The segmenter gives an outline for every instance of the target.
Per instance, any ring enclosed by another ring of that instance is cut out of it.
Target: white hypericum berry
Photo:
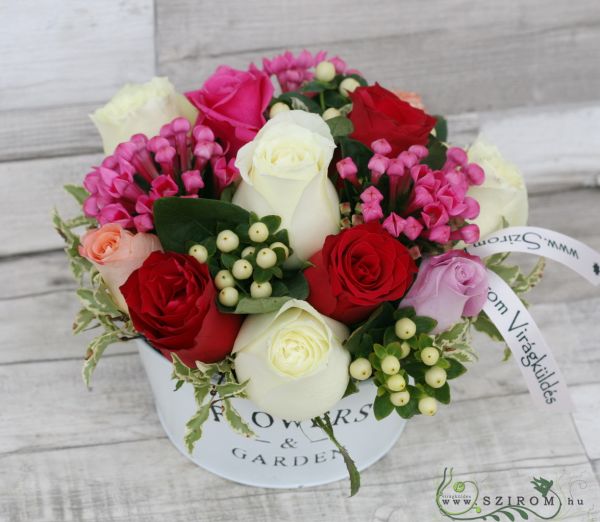
[[[244,259],[239,259],[234,262],[232,269],[232,274],[235,279],[239,280],[243,280],[247,279],[251,276],[253,272],[253,268],[251,263]]]
[[[216,243],[217,248],[222,252],[227,253],[233,251],[238,248],[239,244],[239,237],[233,231],[229,230],[225,230],[220,232],[217,236]]]
[[[280,248],[284,250],[286,260],[289,255],[289,249],[284,243],[280,242],[275,242],[270,245],[270,247],[271,249]]]
[[[368,359],[360,357],[362,358],[358,358],[351,363],[349,369],[350,374],[354,379],[362,381],[368,379],[372,374],[372,367]]]
[[[269,231],[266,223],[258,222],[251,225],[248,232],[250,240],[257,243],[262,243],[267,240],[269,235]]]
[[[421,352],[421,359],[423,363],[429,366],[435,365],[439,359],[439,352],[436,348],[432,347],[425,347]]]
[[[339,86],[339,91],[342,95],[347,97],[349,93],[355,92],[356,88],[360,87],[360,83],[355,79],[350,77],[343,79]]]
[[[406,382],[403,376],[399,374],[395,374],[388,378],[386,382],[386,385],[389,390],[396,392],[403,391],[406,387]]]
[[[244,248],[241,253],[241,257],[244,258],[250,256],[254,254],[256,250],[255,247],[251,246],[247,246],[249,247]]]
[[[410,354],[411,349],[410,345],[406,342],[402,342],[400,347],[401,351],[401,354],[400,359],[404,359],[406,357]]]
[[[235,281],[231,273],[227,270],[220,270],[217,274],[214,280],[215,285],[219,290],[223,289],[227,287],[232,287],[235,285]]]
[[[277,257],[275,252],[269,248],[264,248],[259,250],[256,257],[256,262],[258,266],[264,269],[270,268],[276,265],[277,261]]]
[[[205,246],[197,244],[189,248],[188,254],[196,259],[200,263],[205,263],[208,258],[208,252]]]
[[[403,406],[407,404],[409,402],[410,398],[410,393],[407,391],[399,391],[401,392],[397,392],[390,394],[390,399],[391,403],[395,406]]]
[[[418,404],[418,408],[421,414],[429,416],[432,416],[436,414],[438,409],[437,402],[434,398],[430,397],[426,397],[419,400]]]
[[[341,112],[338,109],[334,108],[328,108],[323,112],[322,117],[325,121],[333,118],[341,116]]]
[[[381,362],[381,368],[384,373],[388,375],[393,375],[398,373],[400,369],[400,363],[397,357],[390,355],[385,356]]]
[[[433,388],[441,388],[446,383],[447,377],[446,371],[442,368],[434,366],[434,367],[428,369],[425,373],[425,382]]]
[[[250,288],[251,298],[266,298],[271,296],[272,292],[272,285],[268,282],[259,283],[255,281],[251,284]]]
[[[290,107],[286,104],[281,102],[278,102],[272,105],[269,111],[269,117],[270,119],[282,112],[289,111],[290,111]]]
[[[395,326],[395,332],[396,336],[403,340],[409,339],[415,335],[416,331],[416,326],[415,322],[408,318],[403,318],[396,321]]]
[[[326,82],[330,82],[335,78],[336,74],[336,70],[334,64],[328,61],[323,61],[318,63],[315,69],[315,78],[319,81]]]
[[[218,297],[221,304],[225,306],[232,307],[238,303],[239,299],[239,293],[237,289],[233,287],[226,287],[221,290]]]

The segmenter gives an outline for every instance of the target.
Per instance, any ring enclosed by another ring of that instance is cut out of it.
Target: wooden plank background
[[[554,348],[579,408],[576,414],[553,417],[534,411],[514,363],[500,364],[499,348],[482,338],[477,342],[482,360],[456,386],[457,401],[434,419],[415,419],[392,452],[364,474],[361,496],[347,501],[345,483],[298,491],[269,491],[234,485],[202,471],[181,457],[168,443],[156,418],[148,385],[133,347],[126,345],[111,348],[97,371],[93,392],[84,391],[79,372],[85,337],[73,338],[68,328],[78,307],[59,240],[51,229],[48,212],[55,205],[68,214],[76,209],[59,187],[80,181],[90,166],[100,162],[100,141],[87,115],[107,100],[123,83],[146,81],[156,74],[168,75],[181,91],[199,86],[220,62],[241,68],[287,49],[331,50],[383,85],[421,92],[430,111],[450,114],[451,138],[463,146],[481,132],[524,171],[531,194],[532,223],[571,234],[600,250],[600,4],[595,0],[509,0],[495,3],[472,0],[382,0],[376,4],[354,0],[289,1],[123,0],[26,0],[0,3],[0,175],[3,198],[0,217],[0,520],[153,521],[289,520],[438,521],[432,495],[443,466],[450,465],[500,488],[539,472],[582,479],[588,486],[584,495],[592,508],[585,519],[573,513],[569,520],[600,520],[600,388],[599,293],[573,274],[552,264],[543,285],[532,295],[534,316]]]

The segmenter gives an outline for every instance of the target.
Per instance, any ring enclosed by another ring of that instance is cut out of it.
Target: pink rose
[[[446,330],[458,322],[463,316],[470,317],[478,315],[486,300],[488,285],[487,271],[479,257],[471,255],[461,250],[453,250],[441,255],[425,258],[421,265],[415,282],[400,305],[414,307],[418,315],[434,318],[438,323],[432,333],[439,333]]]
[[[230,158],[235,156],[239,148],[253,139],[259,130],[265,123],[264,113],[273,95],[273,86],[268,75],[251,65],[249,71],[241,71],[225,66],[218,67],[216,71],[204,84],[200,90],[185,93],[189,100],[200,112],[197,123],[201,123],[210,127],[218,138],[228,145],[227,155]]]
[[[142,233],[135,234],[125,229],[120,225],[115,223],[109,223],[97,229],[89,230],[81,239],[81,244],[79,248],[79,253],[93,263],[100,273],[110,292],[118,308],[125,312],[129,312],[124,298],[119,288],[128,278],[131,273],[140,267],[148,256],[154,251],[162,251],[158,237],[152,234]]]

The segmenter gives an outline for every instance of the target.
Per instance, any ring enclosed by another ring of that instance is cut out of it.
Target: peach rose
[[[135,234],[123,228],[118,224],[110,223],[96,229],[89,230],[81,239],[79,250],[80,255],[90,260],[100,273],[112,296],[118,308],[124,312],[128,312],[128,308],[124,298],[119,288],[123,285],[133,271],[139,268],[152,251],[162,251],[158,237],[153,234],[145,233],[139,233]]]
[[[392,90],[393,93],[400,99],[408,103],[413,107],[422,110],[426,109],[425,108],[421,97],[418,93],[410,91]]]

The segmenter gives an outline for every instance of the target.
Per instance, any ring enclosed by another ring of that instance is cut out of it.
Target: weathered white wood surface
[[[191,88],[223,62],[237,67],[274,55],[286,48],[317,50],[324,49],[340,55],[369,77],[376,78],[383,84],[420,92],[432,110],[447,113],[498,109],[533,104],[562,103],[566,97],[573,101],[597,99],[600,71],[595,65],[600,59],[600,5],[593,0],[574,2],[566,0],[515,0],[508,2],[481,2],[476,0],[382,1],[376,3],[335,0],[308,0],[299,4],[291,0],[223,3],[218,6],[207,0],[195,1],[192,9],[189,0],[162,0],[157,2],[157,60],[159,72],[171,76],[180,87]]]
[[[533,410],[531,400],[514,362],[501,363],[501,347],[481,337],[477,343],[481,359],[455,386],[455,402],[433,419],[421,418],[411,421],[396,447],[389,455],[363,474],[363,488],[358,498],[347,500],[345,483],[298,491],[270,491],[234,485],[198,469],[180,456],[165,438],[155,415],[149,388],[133,346],[114,345],[99,366],[91,393],[85,390],[79,376],[84,338],[73,338],[68,329],[77,305],[62,254],[56,252],[6,259],[0,263],[0,415],[0,520],[203,521],[310,520],[441,521],[435,509],[434,493],[445,465],[504,494],[517,494],[534,474],[560,478],[562,482],[580,480],[587,485],[581,494],[592,511],[588,519],[575,512],[569,520],[594,520],[599,517],[600,491],[596,477],[600,467],[598,400],[600,393],[600,325],[597,320],[600,295],[585,282],[556,264],[549,264],[543,284],[531,293],[532,311],[553,348],[580,409],[576,414],[554,416]],[[583,189],[532,197],[532,224],[547,226],[576,236],[600,249],[598,189]]]

